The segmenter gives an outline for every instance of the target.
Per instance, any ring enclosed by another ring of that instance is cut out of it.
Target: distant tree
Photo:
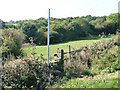
[[[32,37],[34,38],[36,34],[37,30],[36,26],[33,24],[29,23],[26,25],[24,25],[22,29],[24,34],[25,34],[26,40],[28,42],[30,42],[29,38]]]
[[[61,42],[60,41],[59,37],[60,39],[60,37],[58,32],[54,31],[50,31],[50,43],[52,44]]]
[[[42,28],[42,29],[41,31],[41,27],[40,30],[39,28],[35,35],[34,39],[34,43],[36,43],[38,45],[44,45],[48,42],[46,42],[47,38],[45,35],[44,29],[46,32],[46,28]]]
[[[64,25],[63,27],[61,22],[57,23],[55,23],[51,25],[51,32],[52,30],[51,34],[55,33],[53,34],[56,34],[56,37],[54,37],[55,38],[57,38],[57,42],[64,42],[66,39],[66,35],[67,33],[64,27]],[[52,34],[52,39],[53,37],[53,36]]]
[[[6,28],[5,27],[5,22],[0,19],[0,29]]]
[[[3,24],[3,22],[0,18],[0,29],[4,28],[3,27],[2,22]]]
[[[81,29],[79,29],[80,34],[79,37],[83,37],[87,36],[91,34],[94,34],[93,29],[94,31],[94,26],[87,21],[81,18],[79,18],[74,21],[76,22],[80,25]]]
[[[107,16],[93,16],[89,15],[80,17],[79,16],[77,17],[57,18],[50,17],[51,21],[50,23],[51,39],[52,43],[58,43],[73,40],[80,39],[80,37],[84,37],[94,35],[98,35],[104,32],[106,35],[110,33],[110,34],[114,34],[118,28],[118,20],[119,22],[118,15],[120,14],[116,13],[114,13]],[[34,43],[38,45],[45,45],[47,41],[47,28],[48,26],[47,19],[46,19],[42,17],[36,20],[23,20],[19,21],[5,22],[1,20],[1,24],[0,25],[4,27],[2,28],[13,28],[17,29],[22,30],[25,35],[25,42],[30,42],[29,38],[32,37],[34,38]],[[56,40],[57,37],[57,42]]]
[[[118,17],[118,13],[114,13],[116,14],[110,14],[106,19],[107,24],[108,22],[107,28],[108,28],[110,33],[116,33],[116,31],[118,28],[118,22],[119,18]]]
[[[81,28],[79,24],[76,22],[72,22],[68,24],[68,28],[67,33],[68,31],[67,36],[68,40],[74,40],[78,38],[81,32],[80,33]]]
[[[109,17],[108,15],[106,19],[108,23],[117,24],[118,24],[118,13],[113,13],[115,14],[110,14]]]

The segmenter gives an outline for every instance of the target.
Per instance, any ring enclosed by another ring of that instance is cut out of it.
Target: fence
[[[96,55],[99,59],[100,55],[100,53],[101,53],[105,50],[112,48],[114,45],[118,45],[118,41],[115,37],[115,39],[111,39],[106,41],[100,41],[96,43],[95,43],[91,46],[87,46],[79,48],[81,49],[75,50],[71,50],[72,47],[69,45],[69,50],[68,52],[64,52],[63,48],[62,50],[58,49],[59,50],[57,54],[54,54],[54,56],[58,58],[55,59],[59,60],[62,60],[64,63],[64,67],[70,67],[74,65],[72,64],[76,64],[73,66],[76,66],[76,68],[78,67],[85,68],[89,67],[89,68],[91,67],[91,63],[94,57],[95,59]]]
[[[72,62],[77,62],[75,63],[79,64],[77,63],[82,64],[86,67],[90,67],[89,61],[90,63],[90,58],[89,49],[86,47],[80,48],[82,49],[75,50],[71,50],[71,46],[69,44],[69,51],[68,52],[64,52],[63,48],[61,51],[62,52],[57,53],[58,57],[57,55],[58,58],[57,59],[65,61],[64,62],[64,67],[68,67],[72,65],[74,63]]]

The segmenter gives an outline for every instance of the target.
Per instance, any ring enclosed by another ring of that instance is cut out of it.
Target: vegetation
[[[118,13],[113,13],[115,14],[110,14],[109,16],[105,16],[97,17],[89,15],[81,17],[76,17],[72,18],[72,17],[57,19],[59,18],[52,18],[51,16],[51,25],[50,38],[51,44],[67,42],[68,41],[74,40],[78,40],[82,37],[91,36],[100,35],[98,34],[103,34],[108,35],[109,33],[111,34],[115,34],[118,28]],[[29,38],[33,37],[34,41],[35,44],[40,45],[46,45],[47,41],[47,19],[43,18],[40,18],[36,20],[27,20],[12,22],[7,22],[1,21],[2,27],[2,29],[11,28],[13,28],[21,30],[25,35],[25,43],[30,42],[30,40]]]
[[[101,41],[102,40],[108,40],[112,38],[110,37],[115,37],[115,35],[109,35],[105,37],[100,36],[88,37],[84,37],[80,39],[82,40],[71,41],[64,43],[54,44],[50,45],[50,55],[52,59],[55,53],[56,55],[58,47],[60,49],[64,49],[64,52],[68,52],[69,50],[69,45],[70,45],[72,50],[76,50],[81,48],[82,47],[86,46],[90,46],[97,42]],[[23,47],[23,51],[26,56],[31,56],[32,50],[33,52],[33,47],[35,48],[35,50],[36,56],[40,56],[41,53],[45,59],[47,56],[47,46],[43,45],[44,46],[35,46],[31,47],[31,46],[24,47],[26,48]]]
[[[24,35],[20,30],[16,30],[16,29],[11,28],[9,29],[0,30],[1,35],[2,35],[0,39],[2,41],[2,45],[1,45],[0,49],[2,52],[2,57],[8,58],[8,55],[12,54],[13,55],[16,57],[20,55],[21,53],[21,47],[24,39]]]
[[[113,88],[117,88],[117,79],[118,79],[115,73],[113,76],[115,75],[115,78],[110,78],[101,79],[93,80],[95,79],[86,80],[85,77],[89,78],[96,77],[96,75],[102,74],[113,73],[120,70],[120,68],[117,57],[118,57],[117,51],[118,47],[117,44],[116,39],[107,39],[109,40],[105,40],[104,45],[108,45],[111,43],[112,43],[113,46],[109,48],[108,46],[102,51],[97,55],[96,52],[97,52],[104,48],[95,47],[94,50],[98,50],[92,55],[96,56],[92,58],[91,67],[84,67],[84,63],[83,65],[79,63],[78,62],[77,56],[73,58],[74,62],[70,62],[72,63],[72,67],[70,66],[64,69],[66,71],[64,71],[59,67],[61,67],[59,63],[54,65],[52,65],[52,63],[50,68],[46,67],[45,63],[42,63],[42,59],[38,58],[35,59],[34,56],[30,58],[26,58],[15,60],[10,60],[5,62],[3,69],[3,85],[10,86],[13,88],[44,88],[48,86],[54,88],[60,87],[65,88],[76,88],[73,86],[76,86],[78,88],[99,88],[105,84],[104,88],[108,88],[109,87]],[[49,79],[49,71],[48,73],[49,68],[52,76]],[[104,39],[100,41],[102,43],[96,42],[100,44],[99,45],[103,44]],[[81,78],[79,77],[83,77],[83,80],[75,79],[73,78]],[[32,80],[30,79],[34,80],[34,83],[30,81]],[[108,42],[109,41],[110,41],[113,40],[112,42]],[[82,65],[84,69],[81,68]],[[112,38],[116,38],[115,36]],[[80,67],[76,67],[79,66],[80,64]],[[99,50],[96,49],[100,48],[99,49]],[[102,56],[102,57],[99,56],[103,55]],[[59,82],[58,83],[58,84],[55,83]],[[65,65],[64,67],[66,67]],[[60,76],[62,75],[62,77]],[[50,83],[49,81],[50,79]],[[91,85],[92,83],[92,87]],[[101,58],[98,58],[99,57]],[[61,73],[62,71],[62,74]]]
[[[0,84],[3,87],[7,88],[20,89],[24,88],[31,89],[44,89],[49,87],[52,88],[109,88],[118,88],[118,80],[117,73],[119,72],[120,68],[119,60],[118,59],[120,56],[118,49],[120,46],[118,35],[120,34],[118,30],[118,13],[108,15],[106,16],[96,17],[91,15],[80,17],[76,17],[72,18],[72,17],[57,19],[59,18],[51,18],[51,30],[50,34],[51,48],[51,57],[53,56],[59,57],[55,54],[58,48],[63,49],[62,51],[68,52],[66,54],[62,53],[60,58],[55,62],[51,62],[50,65],[46,65],[45,58],[46,49],[47,31],[47,20],[44,18],[40,18],[36,20],[27,20],[7,22],[0,20],[0,48],[2,56],[2,66],[0,72],[2,72],[1,76],[2,81]],[[70,45],[72,51],[68,50],[69,49],[68,45]],[[31,46],[26,48],[25,45]],[[56,59],[51,58],[51,61]],[[57,46],[56,43],[60,43]]]
[[[118,48],[119,47],[115,46],[109,50],[108,49],[106,53],[101,53],[105,55],[100,58],[94,58],[92,59],[92,63],[91,68],[85,68],[85,66],[83,71],[81,71],[82,69],[81,67],[82,65],[79,66],[79,64],[75,59],[75,62],[72,62],[72,66],[69,66],[67,69],[66,76],[63,78],[59,80],[49,87],[52,88],[119,88],[118,83],[119,83],[118,80],[119,79],[118,75],[120,68],[118,56],[120,54],[116,54],[119,52],[117,52]],[[97,56],[99,56],[98,54]],[[78,66],[80,67],[77,67]]]
[[[53,85],[55,86],[51,87],[52,88],[118,88],[118,76],[117,78],[118,73],[114,73],[110,74],[100,75],[93,78],[79,78],[71,79],[67,81],[64,81],[64,84],[63,81],[61,83],[59,82]]]
[[[47,69],[46,65],[42,63],[36,59],[36,60],[33,58],[22,58],[24,59],[19,59],[6,61],[3,67],[2,72],[2,82],[5,87],[6,88],[11,87],[9,88],[16,89],[20,89],[25,88],[32,89],[30,88],[39,89],[45,88],[46,84],[48,83],[49,77],[47,77],[48,75],[46,71],[47,71]]]

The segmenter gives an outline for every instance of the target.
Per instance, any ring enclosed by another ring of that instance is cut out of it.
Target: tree
[[[113,13],[115,14],[111,14],[108,16],[93,16],[89,15],[80,17],[79,16],[77,17],[57,18],[55,18],[51,17],[50,27],[51,35],[51,39],[52,43],[57,43],[64,42],[72,40],[80,39],[80,37],[92,36],[93,35],[98,35],[104,32],[106,35],[110,33],[110,34],[114,34],[118,28],[118,20],[119,22],[118,16],[119,14],[117,13]],[[5,22],[1,20],[0,21],[1,22],[0,25],[4,27],[2,28],[13,28],[21,30],[23,30],[23,32],[25,35],[25,40],[26,43],[30,42],[29,38],[32,37],[34,38],[34,43],[38,45],[45,45],[47,41],[47,28],[48,22],[47,24],[47,19],[40,17],[42,18],[40,18],[36,20],[24,20],[13,22],[15,21],[9,22]]]
[[[0,29],[6,28],[5,27],[5,22],[0,19]]]
[[[119,18],[118,17],[119,13],[114,13],[116,14],[110,14],[106,19],[107,24],[108,22],[108,26],[107,26],[111,33],[116,33],[116,31],[118,28],[118,22]]]
[[[34,42],[38,45],[46,45],[47,41],[46,42],[47,38],[45,35],[44,29],[45,30],[47,29],[45,28],[41,28],[39,29],[38,30],[35,35],[34,40]]]
[[[65,26],[62,26],[61,22],[57,22],[59,23],[55,23],[51,25],[51,29],[52,33],[51,31],[52,36],[51,34],[52,37],[51,38],[56,38],[57,40],[58,41],[54,41],[58,43],[63,42],[66,40],[66,35],[67,33],[64,27]],[[54,36],[55,37],[53,37],[53,36]]]
[[[29,42],[30,42],[29,38],[32,37],[34,38],[36,34],[37,30],[36,26],[35,25],[31,23],[26,23],[28,24],[24,25],[22,29],[23,29],[23,32],[26,36],[26,41]]]
[[[114,13],[116,14],[110,14],[106,19],[107,22],[110,23],[117,24],[118,22],[118,13]]]
[[[68,24],[68,28],[67,33],[68,31],[67,36],[68,40],[74,40],[78,38],[79,38],[79,36],[81,32],[80,33],[81,28],[79,24],[76,22],[72,22]]]
[[[1,38],[2,42],[2,46],[0,48],[2,51],[2,56],[5,57],[6,57],[10,54],[15,56],[15,57],[21,54],[21,49],[22,43],[24,39],[24,35],[20,30],[16,30],[16,29],[11,28],[9,29],[4,29],[0,31],[2,34]]]

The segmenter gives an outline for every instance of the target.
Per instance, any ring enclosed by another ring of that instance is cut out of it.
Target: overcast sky
[[[37,19],[41,17],[43,17],[47,18],[48,14],[48,10],[50,7],[51,11],[51,17],[60,18],[70,17],[83,16],[89,15],[96,16],[100,16],[109,15],[111,13],[117,13],[118,11],[118,1],[120,1],[120,0],[0,0],[0,19],[5,20],[3,21],[8,21],[12,20],[16,21],[16,20],[33,19]]]

